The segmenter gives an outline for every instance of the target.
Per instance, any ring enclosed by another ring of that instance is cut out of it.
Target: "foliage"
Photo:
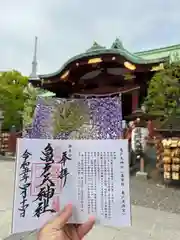
[[[28,85],[25,89],[24,93],[26,94],[26,99],[24,104],[23,119],[23,127],[29,127],[32,123],[34,111],[35,110],[37,97],[39,93],[39,89],[35,88],[32,88],[34,87]]]
[[[124,75],[124,79],[128,81],[132,80],[136,77],[131,73],[125,73]]]
[[[85,106],[82,106],[82,104],[78,104],[72,101],[66,101],[65,103],[59,104],[56,105],[53,118],[54,120],[54,136],[56,136],[59,132],[63,133],[75,131],[81,127],[84,124],[88,122],[89,122],[89,116],[85,109]]]
[[[17,129],[21,128],[22,123],[21,118],[22,112],[24,108],[24,102],[26,97],[24,93],[24,89],[28,82],[28,78],[24,76],[20,75],[22,74],[14,70],[13,71],[3,72],[0,75],[0,108],[4,113],[4,117],[3,128],[9,130],[13,124],[14,125],[15,125]]]
[[[149,112],[160,112],[164,115],[167,116],[171,114],[175,109],[176,111],[178,101],[180,97],[180,90],[179,86],[180,74],[180,64],[176,63],[171,63],[173,64],[165,64],[164,69],[154,74],[149,84],[147,97],[145,101],[145,104]]]

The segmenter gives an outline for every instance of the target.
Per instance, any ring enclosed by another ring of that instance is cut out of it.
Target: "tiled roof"
[[[117,38],[116,39],[110,48],[106,48],[100,45],[96,42],[94,42],[93,46],[85,52],[81,54],[75,56],[70,59],[57,71],[51,74],[39,75],[40,78],[44,78],[44,79],[52,77],[57,75],[64,71],[64,69],[66,69],[69,64],[75,61],[78,61],[83,58],[91,57],[95,57],[103,55],[113,54],[115,56],[120,56],[124,57],[128,61],[135,64],[145,64],[143,65],[150,64],[157,64],[161,63],[166,62],[169,60],[169,56],[153,59],[145,59],[141,57],[136,54],[134,54],[125,49],[121,41]]]

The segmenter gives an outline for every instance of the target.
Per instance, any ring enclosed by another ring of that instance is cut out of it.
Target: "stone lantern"
[[[134,128],[132,129],[131,136],[131,147],[133,155],[135,154],[136,158],[140,164],[140,171],[137,172],[137,177],[142,177],[140,178],[146,179],[147,177],[147,173],[145,170],[145,163],[144,159],[147,143],[147,142],[149,135],[149,130],[147,127],[147,122],[148,120],[152,120],[154,117],[154,116],[147,114],[144,106],[142,106],[142,108],[137,109],[130,115],[125,117],[126,120],[130,120],[134,122]]]

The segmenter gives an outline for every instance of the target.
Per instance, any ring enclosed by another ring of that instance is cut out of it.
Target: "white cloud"
[[[180,4],[179,0],[153,0],[149,1],[137,0],[125,0],[127,1],[113,0],[109,1],[97,0],[86,1],[80,0],[55,0],[51,1],[47,0],[33,0],[29,1],[15,0],[0,0],[0,56],[1,69],[14,68],[20,70],[25,74],[29,74],[31,70],[31,64],[33,52],[33,43],[35,34],[39,37],[38,49],[39,73],[48,73],[56,71],[66,61],[71,57],[88,49],[92,44],[94,40],[105,46],[110,46],[116,37],[120,37],[124,44],[129,50],[133,51],[180,43],[180,34],[179,32],[180,18],[179,12]]]

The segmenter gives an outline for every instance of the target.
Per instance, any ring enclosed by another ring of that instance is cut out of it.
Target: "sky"
[[[0,0],[0,70],[16,69],[26,75],[31,74],[31,64],[33,55],[34,41],[35,36],[38,36],[38,50],[37,54],[38,60],[38,74],[52,73],[59,69],[67,60],[75,55],[83,52],[92,46],[94,40],[103,46],[110,47],[115,38],[119,37],[125,48],[131,52],[146,50],[176,44],[180,44],[180,13],[179,15],[180,4],[179,0],[110,0],[32,0],[28,1],[20,0]]]

